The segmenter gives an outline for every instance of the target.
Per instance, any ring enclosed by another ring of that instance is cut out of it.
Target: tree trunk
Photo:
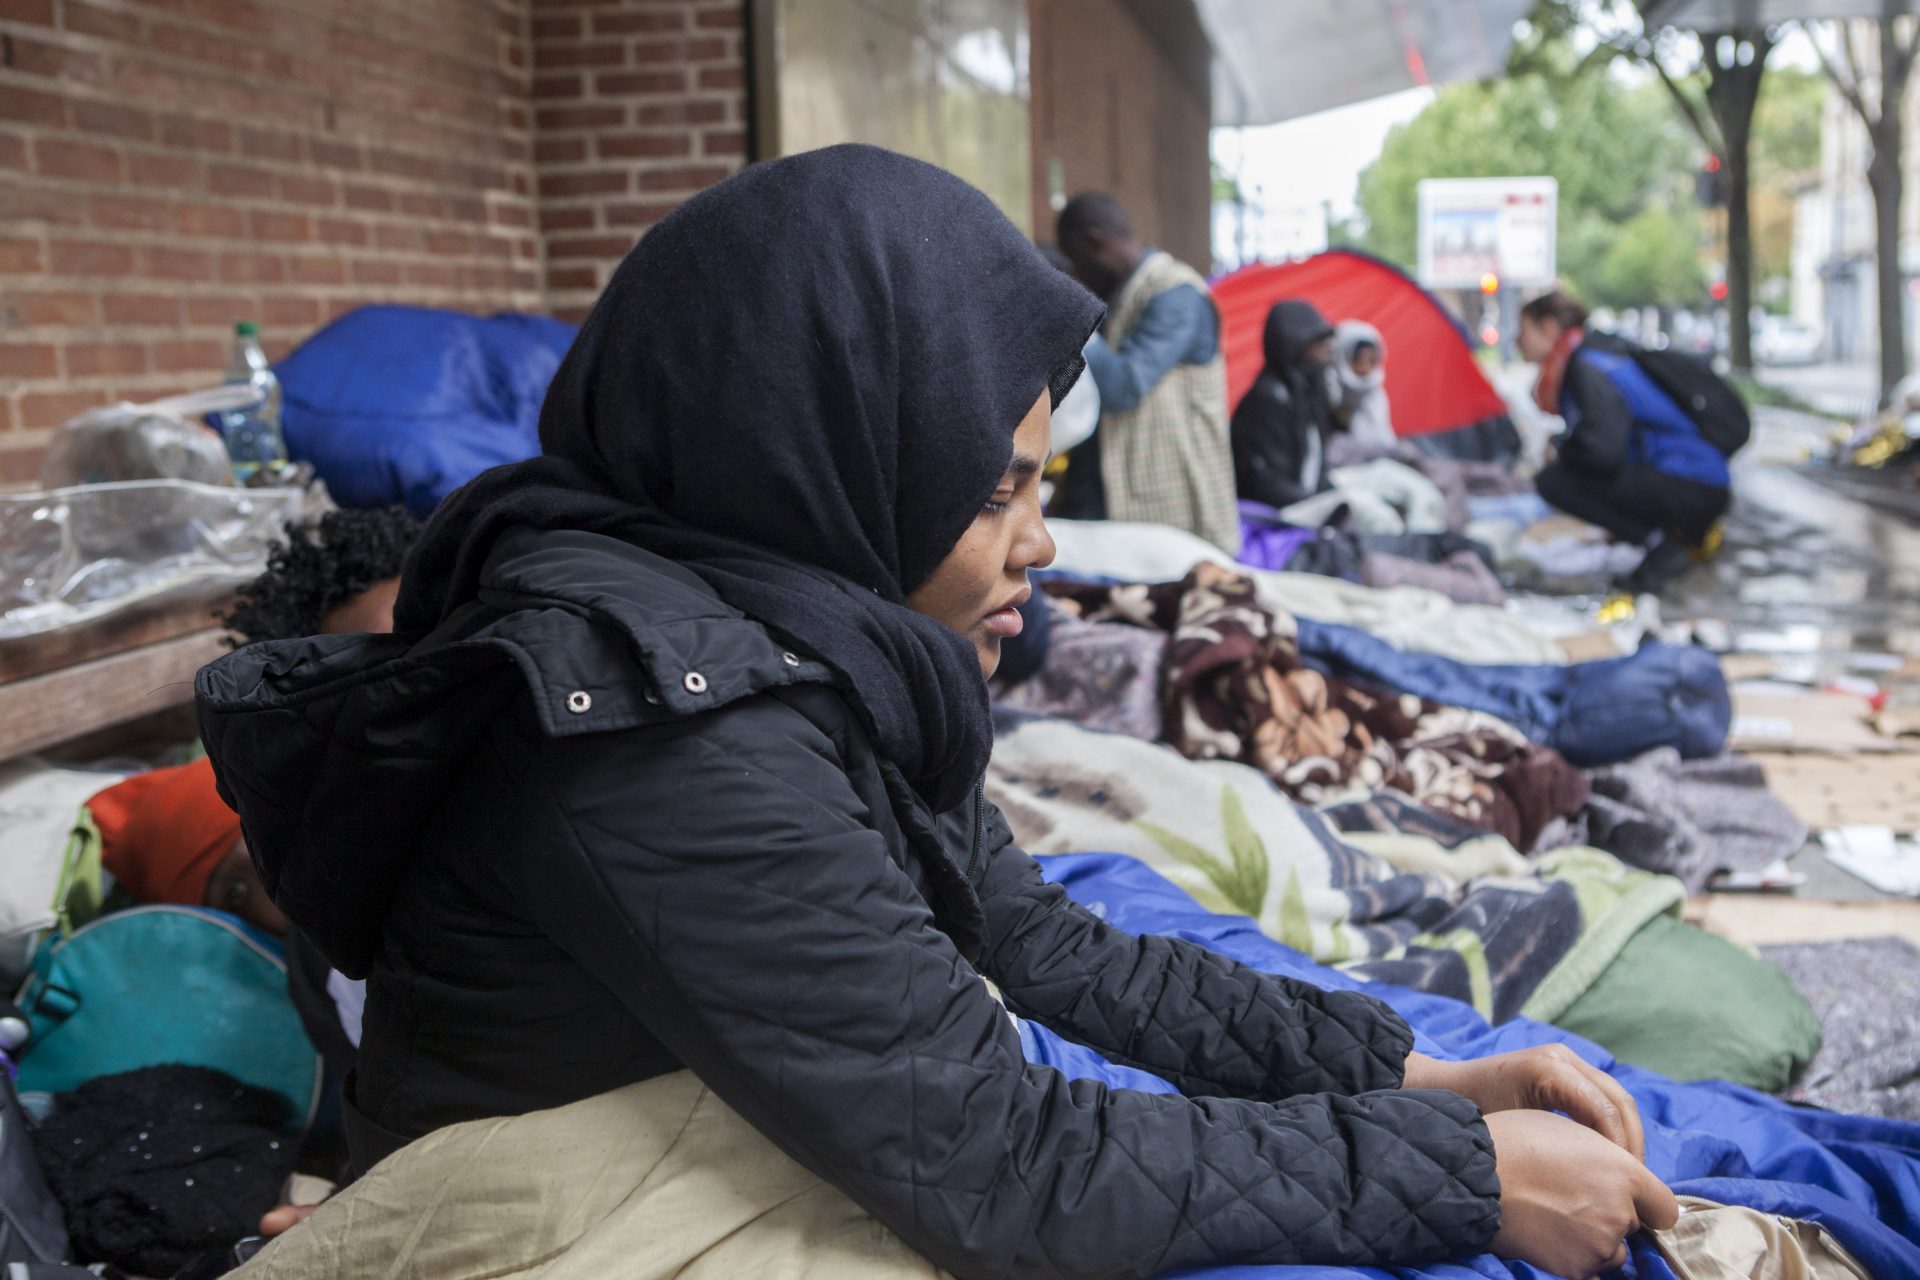
[[[1753,296],[1753,251],[1751,213],[1751,142],[1753,118],[1773,38],[1767,29],[1747,29],[1724,34],[1701,33],[1704,59],[1708,74],[1707,103],[1720,136],[1728,212],[1726,273],[1730,364],[1738,371],[1752,369],[1751,315]],[[1721,42],[1730,38],[1731,43],[1723,60]],[[1739,57],[1744,49],[1750,55],[1744,64]]]
[[[1879,21],[1880,67],[1882,82],[1879,120],[1871,122],[1869,132],[1873,148],[1868,177],[1875,202],[1877,307],[1880,335],[1880,406],[1888,405],[1894,386],[1906,376],[1908,358],[1905,321],[1906,283],[1901,262],[1901,208],[1904,191],[1904,104],[1914,56],[1901,42],[1895,19],[1889,15]]]
[[[1753,249],[1750,204],[1750,166],[1747,139],[1743,136],[1737,144],[1729,135],[1724,167],[1727,187],[1727,257],[1726,272],[1729,331],[1729,359],[1734,370],[1749,372],[1753,366],[1751,321],[1753,284]]]
[[[1886,406],[1895,385],[1907,375],[1907,355],[1905,325],[1906,286],[1900,260],[1900,215],[1904,184],[1899,157],[1904,134],[1898,109],[1888,111],[1873,132],[1873,156],[1868,169],[1868,181],[1875,202],[1877,299],[1880,359],[1879,404]]]

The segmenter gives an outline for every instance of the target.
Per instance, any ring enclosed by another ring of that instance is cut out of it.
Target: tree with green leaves
[[[1408,264],[1417,254],[1417,186],[1421,179],[1437,177],[1552,176],[1559,182],[1559,252],[1561,275],[1575,291],[1598,298],[1604,293],[1599,274],[1615,240],[1646,208],[1676,203],[1692,174],[1694,149],[1655,85],[1627,83],[1602,71],[1563,79],[1534,75],[1447,86],[1419,116],[1389,133],[1379,158],[1361,174],[1358,202],[1367,224],[1363,244],[1377,254]],[[1698,251],[1697,229],[1671,219],[1639,228],[1642,237],[1657,229],[1681,237],[1667,260]]]
[[[1695,304],[1706,292],[1708,284],[1700,263],[1698,249],[1700,235],[1698,214],[1687,206],[1657,205],[1644,209],[1616,232],[1593,274],[1590,298],[1601,305],[1622,308],[1651,305],[1665,309]]]
[[[1578,42],[1589,47],[1581,66],[1624,63],[1652,73],[1683,120],[1717,162],[1727,210],[1727,262],[1730,360],[1736,368],[1750,369],[1754,249],[1751,213],[1751,154],[1754,123],[1769,56],[1778,36],[1774,28],[1752,22],[1724,31],[1647,30],[1639,6],[1629,0],[1538,0],[1527,38],[1517,42],[1510,66],[1516,72],[1552,71],[1554,51]]]

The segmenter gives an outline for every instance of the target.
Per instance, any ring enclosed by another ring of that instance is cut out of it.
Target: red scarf
[[[1534,402],[1543,412],[1558,415],[1560,393],[1571,356],[1583,340],[1584,332],[1583,328],[1569,328],[1563,330],[1550,353],[1541,363],[1534,391]]]

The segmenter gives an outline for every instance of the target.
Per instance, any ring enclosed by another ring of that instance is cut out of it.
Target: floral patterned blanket
[[[1259,767],[1285,794],[1313,806],[1352,792],[1398,791],[1431,810],[1501,835],[1521,850],[1531,850],[1550,823],[1579,812],[1588,799],[1587,777],[1550,748],[1530,742],[1517,729],[1490,715],[1429,702],[1395,691],[1377,691],[1327,676],[1301,660],[1293,617],[1262,605],[1253,580],[1221,566],[1202,563],[1180,582],[1149,585],[1052,582],[1046,588],[1068,611],[1088,621],[1127,623],[1170,635],[1160,681],[1164,740],[1189,758],[1235,760]]]

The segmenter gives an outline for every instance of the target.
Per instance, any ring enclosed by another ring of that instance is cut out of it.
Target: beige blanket
[[[783,1154],[686,1070],[545,1112],[455,1125],[435,1132],[386,1159],[234,1274],[247,1280],[481,1279],[620,1280],[931,1280],[944,1275],[848,1198]]]
[[[741,1280],[950,1280],[849,1199],[777,1150],[686,1070],[552,1110],[449,1126],[392,1155],[232,1275],[248,1280],[532,1280]],[[1818,1226],[1685,1197],[1680,1223],[1655,1241],[1684,1280],[1867,1280],[1866,1272]]]

